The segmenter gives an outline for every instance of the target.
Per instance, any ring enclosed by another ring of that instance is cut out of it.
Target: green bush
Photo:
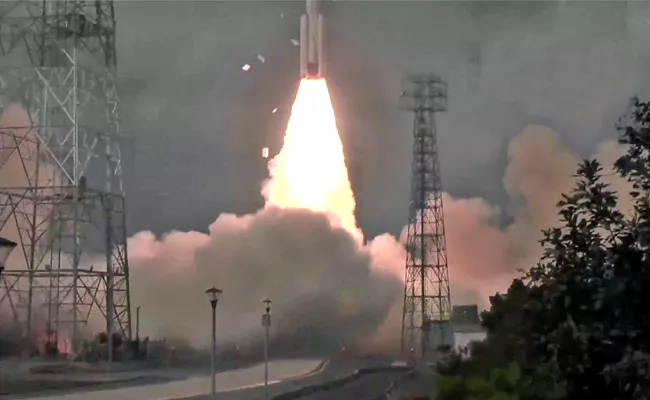
[[[618,195],[602,180],[603,170],[597,160],[583,160],[578,167],[576,184],[572,192],[564,195],[558,204],[559,226],[543,232],[544,255],[539,263],[513,282],[506,293],[490,297],[491,309],[483,314],[483,324],[488,333],[485,342],[474,345],[471,359],[454,364],[440,380],[439,400],[548,400],[601,398],[611,400],[648,399],[650,390],[650,319],[647,315],[650,308],[650,174],[650,104],[634,100],[627,123],[621,126],[621,142],[627,146],[627,152],[615,163],[618,176],[628,179],[632,187],[629,196],[635,200],[632,215],[623,214],[618,206]]]

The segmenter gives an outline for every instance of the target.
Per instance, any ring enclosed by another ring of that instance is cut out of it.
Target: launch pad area
[[[39,369],[58,367],[63,368],[64,364],[36,362],[19,364],[4,360],[0,365],[0,400],[11,393],[11,398],[19,397],[46,396],[51,400],[66,399],[136,399],[180,399],[208,394],[210,377],[205,375],[205,369],[181,368],[136,369],[137,365],[124,366],[124,370],[107,373],[98,371],[90,365],[74,363],[75,372],[71,371],[65,374],[56,374],[38,373]],[[247,364],[230,362],[221,364],[216,376],[219,392],[227,392],[254,388],[262,386],[263,363]],[[270,383],[275,384],[283,381],[304,378],[320,372],[323,368],[323,362],[319,360],[277,360],[269,362]],[[10,374],[3,371],[14,371]]]

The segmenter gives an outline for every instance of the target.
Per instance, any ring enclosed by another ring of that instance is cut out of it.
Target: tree
[[[560,222],[558,226],[543,233],[544,254],[540,262],[521,278],[514,281],[506,293],[491,298],[491,309],[483,315],[483,322],[488,334],[486,341],[475,349],[472,359],[458,369],[457,377],[441,386],[463,399],[544,399],[575,398],[640,399],[649,397],[650,381],[650,224],[650,105],[634,99],[627,123],[621,126],[621,143],[627,144],[627,152],[615,163],[616,173],[632,182],[633,214],[627,217],[618,209],[618,195],[603,182],[601,165],[595,160],[584,160],[578,166],[576,187],[558,203]],[[504,381],[495,378],[517,369],[517,380],[507,380],[508,385],[496,384]],[[441,389],[441,399],[447,393]]]

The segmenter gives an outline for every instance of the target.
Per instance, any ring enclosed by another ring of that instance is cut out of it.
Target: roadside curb
[[[271,400],[294,400],[320,392],[330,391],[346,385],[351,382],[356,380],[363,376],[374,373],[394,371],[410,371],[410,367],[394,366],[388,367],[362,368],[357,370],[352,374],[321,384],[308,385],[299,389],[272,397]]]

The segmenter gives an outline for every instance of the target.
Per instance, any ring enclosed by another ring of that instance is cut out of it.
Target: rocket
[[[324,20],[323,15],[319,13],[318,6],[318,0],[306,0],[306,13],[301,16],[300,21],[300,72],[301,78],[316,79],[324,77],[325,71],[324,27]]]

